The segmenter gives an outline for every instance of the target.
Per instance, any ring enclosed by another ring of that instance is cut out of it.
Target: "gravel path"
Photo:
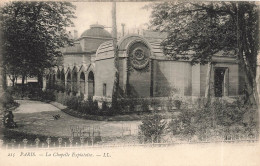
[[[63,112],[56,107],[50,104],[37,101],[23,100],[19,100],[20,105],[14,112],[15,121],[17,122],[18,128],[14,130],[35,134],[41,134],[51,136],[71,136],[70,125],[88,126],[92,128],[95,127],[100,127],[101,136],[117,137],[122,136],[123,128],[124,127],[130,128],[132,135],[137,135],[137,130],[138,126],[142,121],[101,121],[87,120],[73,117]],[[53,116],[59,114],[61,119],[54,120]],[[128,134],[125,131],[124,134]]]
[[[30,113],[34,113],[47,112],[58,111],[60,110],[56,107],[50,104],[41,102],[39,101],[22,100],[15,100],[21,105],[13,112],[18,113],[26,114]]]

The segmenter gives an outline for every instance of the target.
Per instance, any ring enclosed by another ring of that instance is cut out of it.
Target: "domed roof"
[[[90,29],[86,30],[82,33],[81,37],[91,37],[106,38],[112,38],[111,34],[107,31],[105,30],[103,25],[95,24],[93,25],[92,26],[91,24]]]

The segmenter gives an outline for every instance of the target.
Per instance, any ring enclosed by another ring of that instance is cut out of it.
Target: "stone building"
[[[123,96],[139,98],[160,97],[167,97],[173,94],[177,94],[184,97],[205,97],[207,71],[208,69],[207,65],[191,65],[189,61],[185,60],[173,60],[163,54],[160,43],[166,35],[150,31],[144,31],[142,35],[127,35],[119,39],[117,43],[119,56],[119,84],[120,94]],[[63,60],[62,65],[48,72],[46,78],[46,88],[53,88],[66,89],[67,94],[74,95],[78,95],[82,94],[85,98],[92,97],[97,100],[106,99],[111,99],[115,74],[114,63],[114,52],[111,34],[101,25],[91,25],[89,29],[83,32],[80,37],[75,39],[75,44],[71,47],[67,47],[62,50],[63,54]],[[210,92],[211,96],[219,97],[228,96],[230,97],[237,96],[243,93],[244,86],[243,73],[237,62],[235,57],[229,56],[225,56],[215,55],[213,59],[210,82]]]

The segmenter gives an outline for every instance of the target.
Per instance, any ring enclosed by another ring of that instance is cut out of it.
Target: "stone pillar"
[[[229,68],[226,68],[224,78],[224,91],[223,96],[228,96],[229,95],[228,91],[229,93]],[[237,94],[235,95],[238,95],[238,91]]]
[[[66,91],[67,83],[67,77],[64,72],[64,83],[65,81],[64,85],[65,83],[65,87],[64,87]]]

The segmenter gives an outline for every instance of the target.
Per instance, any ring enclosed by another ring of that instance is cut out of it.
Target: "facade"
[[[142,35],[127,35],[119,39],[117,43],[119,51],[119,89],[122,96],[138,98],[161,97],[166,97],[177,94],[181,96],[198,97],[205,97],[206,83],[208,65],[192,65],[188,60],[173,60],[163,54],[160,43],[165,36],[165,34],[158,33],[150,31],[144,31]],[[85,98],[92,97],[98,100],[111,99],[115,74],[114,61],[114,52],[112,38],[111,34],[105,30],[103,25],[92,25],[89,29],[82,33],[80,37],[75,40],[75,44],[71,47],[67,47],[62,50],[63,54],[62,65],[52,70],[48,71],[46,78],[46,88],[50,88],[57,87],[61,89],[65,89],[68,94],[73,95],[84,95]],[[213,57],[210,81],[210,95],[217,97],[222,97],[226,96],[231,97],[243,94],[244,84],[243,73],[237,62],[235,57],[229,56],[221,56],[217,55]]]

